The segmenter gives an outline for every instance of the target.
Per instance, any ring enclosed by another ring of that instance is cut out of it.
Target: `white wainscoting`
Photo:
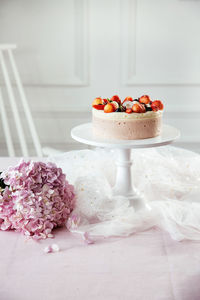
[[[199,40],[200,18],[200,1],[160,0],[121,0],[121,25],[122,67],[123,83],[127,85],[145,84],[166,85],[179,85],[200,84],[200,70],[199,66],[200,58],[200,44]]]
[[[123,99],[128,95],[135,97],[145,94],[151,95],[153,99],[162,99],[165,105],[165,112],[164,121],[181,129],[182,137],[176,144],[200,152],[200,41],[198,37],[200,30],[200,1],[160,0],[63,0],[56,1],[51,0],[0,0],[0,43],[18,43],[18,48],[15,56],[42,145],[64,150],[79,149],[86,147],[70,139],[70,130],[74,126],[91,120],[91,101],[97,96],[108,97],[118,93]],[[13,132],[15,145],[19,148],[17,137],[11,111],[7,103],[7,109]],[[0,155],[6,155],[5,141],[0,124]],[[28,130],[26,132],[31,150],[32,146]],[[20,108],[21,119],[25,118]],[[3,93],[5,100],[7,96],[4,89]],[[0,81],[3,87],[2,75]]]
[[[57,1],[51,0],[37,0],[31,1],[19,0],[13,1],[9,0],[0,2],[1,16],[0,22],[1,28],[1,42],[6,43],[12,42],[19,45],[19,49],[16,53],[16,57],[21,73],[21,75],[24,85],[33,86],[83,86],[88,84],[88,0],[61,0]]]

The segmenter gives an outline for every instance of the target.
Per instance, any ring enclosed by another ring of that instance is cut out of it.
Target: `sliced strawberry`
[[[139,103],[135,103],[132,107],[133,112],[138,113],[145,113],[146,111],[145,106],[143,104]]]
[[[164,106],[162,102],[160,100],[156,100],[152,102],[151,107],[153,111],[163,110]]]
[[[114,101],[113,100],[110,104],[114,106],[114,110],[116,110],[120,107],[119,106],[118,102]]]
[[[121,101],[118,95],[113,95],[115,96],[112,96],[110,100],[112,101],[116,101],[120,106],[121,102]]]
[[[151,102],[149,101],[151,101],[149,96],[148,95],[144,95],[140,97],[139,100],[140,103],[147,104]]]
[[[105,113],[110,113],[115,111],[115,110],[114,106],[110,103],[109,103],[105,105],[104,110]]]
[[[133,113],[133,110],[131,108],[127,108],[126,111],[126,113],[131,114],[129,113]]]
[[[93,105],[93,109],[94,108],[98,110],[104,110],[105,105],[101,104],[97,105]]]
[[[107,104],[109,102],[108,99],[103,99],[103,104]]]
[[[95,105],[103,104],[103,100],[99,97],[97,98],[95,98],[92,103],[92,106]]]

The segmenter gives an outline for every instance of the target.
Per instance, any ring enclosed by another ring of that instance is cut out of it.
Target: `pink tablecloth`
[[[188,241],[182,242],[175,242],[165,233],[155,229],[125,238],[99,240],[94,245],[85,245],[80,236],[68,233],[64,228],[55,231],[55,239],[49,239],[40,242],[26,241],[22,235],[12,232],[0,232],[0,300],[61,300],[86,299],[117,300],[115,299],[148,300],[174,299],[181,300],[200,300],[200,243]],[[45,246],[54,243],[58,244],[61,250],[57,253],[45,254],[43,250]],[[1,160],[1,166],[9,164],[16,160]]]

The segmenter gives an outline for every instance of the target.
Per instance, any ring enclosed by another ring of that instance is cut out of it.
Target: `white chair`
[[[18,46],[11,44],[0,44],[0,63],[5,84],[7,91],[9,102],[11,108],[15,123],[16,129],[18,135],[21,151],[23,156],[26,157],[30,156],[24,132],[17,105],[16,98],[13,87],[11,83],[9,72],[7,66],[9,62],[13,75],[20,98],[24,112],[26,117],[26,121],[28,125],[32,139],[35,150],[38,157],[42,157],[43,154],[40,142],[31,113],[26,97],[24,90],[14,58],[13,51]],[[8,156],[12,157],[16,156],[16,152],[14,148],[13,138],[11,133],[7,115],[5,105],[5,101],[0,88],[0,113],[8,151]]]

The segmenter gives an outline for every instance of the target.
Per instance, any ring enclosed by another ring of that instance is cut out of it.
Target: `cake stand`
[[[131,167],[132,163],[131,156],[131,149],[142,148],[146,148],[162,146],[167,145],[171,143],[180,137],[180,131],[177,129],[169,125],[163,124],[162,132],[160,136],[153,138],[134,140],[127,140],[105,139],[100,138],[93,135],[92,123],[86,123],[75,127],[71,130],[71,134],[72,138],[79,142],[89,145],[98,147],[111,148],[118,152],[118,156],[116,162],[117,171],[116,174],[116,180],[115,184],[113,188],[113,195],[122,195],[128,198],[132,206],[134,206],[135,210],[138,210],[147,206],[142,196],[133,188],[132,184],[134,179],[131,175]]]

